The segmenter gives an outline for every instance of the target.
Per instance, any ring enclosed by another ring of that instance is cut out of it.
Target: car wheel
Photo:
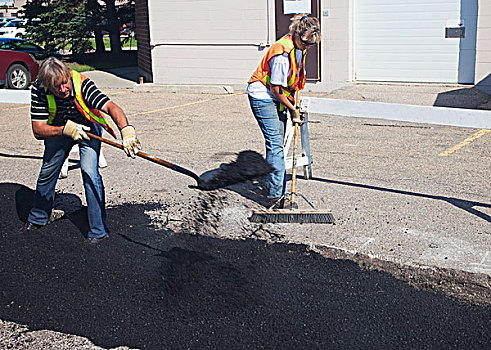
[[[7,71],[7,75],[6,79],[8,88],[20,90],[26,89],[29,87],[31,80],[31,76],[29,70],[23,66],[19,64],[11,65]]]

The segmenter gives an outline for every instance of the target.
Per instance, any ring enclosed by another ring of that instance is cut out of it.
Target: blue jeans
[[[257,99],[249,96],[249,100],[252,111],[257,121],[265,139],[266,155],[266,161],[271,165],[274,170],[269,174],[268,181],[268,185],[269,189],[268,198],[272,199],[281,197],[285,194],[286,186],[286,174],[284,156],[284,135],[287,118],[286,108],[284,111],[280,111],[280,105],[277,101]]]
[[[58,137],[51,139],[46,139],[44,142],[45,147],[42,165],[37,182],[33,205],[28,217],[29,222],[39,225],[47,225],[52,209],[55,196],[55,189],[61,168],[71,149],[74,144],[73,139],[66,137]],[[105,222],[106,217],[105,204],[105,196],[103,183],[98,168],[98,162],[101,146],[101,142],[94,139],[81,141],[79,144],[80,154],[80,164],[87,203],[88,211],[89,230],[88,235],[89,238],[99,238],[106,235]],[[102,134],[102,128],[98,125],[92,124],[90,132],[99,136]]]

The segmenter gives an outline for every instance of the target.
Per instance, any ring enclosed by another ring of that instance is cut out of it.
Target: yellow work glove
[[[89,140],[89,136],[86,133],[86,131],[90,131],[90,127],[80,124],[74,122],[70,120],[68,120],[62,132],[63,135],[66,136],[70,137],[75,141]]]
[[[123,144],[124,150],[129,157],[135,158],[136,153],[141,149],[141,145],[139,141],[136,137],[136,132],[133,126],[129,125],[120,130],[122,131],[121,132],[123,140]]]
[[[290,110],[290,115],[293,123],[297,123],[300,125],[304,124],[303,123],[303,114],[301,113],[299,108],[294,109],[296,110]]]

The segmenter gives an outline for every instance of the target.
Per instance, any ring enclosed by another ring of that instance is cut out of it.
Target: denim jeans
[[[286,184],[286,174],[284,156],[284,135],[287,117],[286,109],[280,112],[280,105],[277,101],[257,99],[249,96],[249,100],[252,111],[257,121],[265,139],[266,155],[266,161],[275,169],[269,174],[268,181],[268,185],[269,189],[268,198],[272,199],[280,197],[285,194]]]
[[[33,205],[28,217],[29,222],[40,225],[47,225],[50,216],[55,196],[55,189],[61,168],[71,149],[74,144],[73,139],[66,137],[58,137],[51,139],[46,139],[44,142],[45,147],[42,165],[37,182]],[[98,169],[98,159],[100,152],[101,142],[97,140],[92,139],[79,142],[80,156],[80,164],[87,203],[89,229],[88,238],[99,238],[106,235],[105,222],[106,217],[104,188],[101,176]],[[99,136],[102,134],[102,128],[98,125],[92,124],[90,132]]]

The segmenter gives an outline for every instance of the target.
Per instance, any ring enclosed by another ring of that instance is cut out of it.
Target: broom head
[[[335,221],[331,211],[315,210],[295,210],[277,209],[275,210],[255,210],[249,219],[251,222],[260,223],[311,223],[334,224]]]

